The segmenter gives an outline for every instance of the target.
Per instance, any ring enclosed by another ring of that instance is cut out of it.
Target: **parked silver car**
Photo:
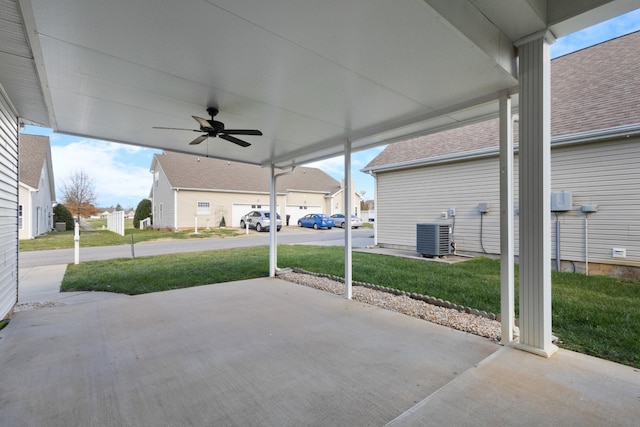
[[[335,215],[331,215],[331,217],[334,221],[336,227],[345,228],[345,215],[343,214],[333,214]],[[363,222],[361,218],[360,218],[355,215],[351,215],[351,227],[356,229],[362,226]]]
[[[255,210],[248,213],[241,218],[240,224],[241,228],[246,228],[247,224],[251,228],[255,229],[259,232],[264,231],[268,231],[271,225],[270,212],[266,211],[259,210]],[[281,217],[278,213],[276,223],[277,227],[277,231],[281,231],[282,223]]]

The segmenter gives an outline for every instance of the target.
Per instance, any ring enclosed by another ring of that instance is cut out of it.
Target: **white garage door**
[[[249,212],[254,209],[251,204],[232,204],[232,222],[231,226],[236,227],[240,227],[240,223],[241,217]]]
[[[302,217],[310,213],[321,213],[323,209],[319,206],[305,206],[287,205],[286,210],[286,214],[290,216],[289,226],[293,226],[297,225],[297,220]]]
[[[232,204],[232,222],[231,226],[236,227],[240,227],[240,221],[243,216],[253,210],[260,210],[269,211],[269,204],[255,205],[257,204]],[[278,204],[277,209],[279,212],[280,207]]]

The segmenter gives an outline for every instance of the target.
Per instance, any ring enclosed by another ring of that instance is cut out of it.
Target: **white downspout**
[[[174,231],[177,232],[178,230],[178,190],[177,188],[174,192]]]

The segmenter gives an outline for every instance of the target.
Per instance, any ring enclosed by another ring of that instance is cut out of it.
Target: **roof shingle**
[[[640,31],[639,31],[551,60],[551,133],[552,137],[612,128],[627,125],[640,124],[640,57]],[[363,169],[368,170],[396,164],[429,159],[441,156],[497,147],[499,142],[498,118],[483,122],[391,144]]]
[[[20,134],[19,143],[19,181],[33,188],[38,189],[39,187],[44,164],[50,151],[49,137],[45,136],[26,134]]]
[[[254,165],[196,156],[171,152],[166,152],[155,155],[155,159],[159,164],[167,177],[171,187],[176,188],[221,191],[256,192],[269,193],[270,173],[269,169]],[[329,175],[317,168],[297,167],[293,173],[280,176],[277,180],[277,192],[294,191],[317,192],[330,194],[340,189],[340,183]],[[284,172],[277,169],[276,173]]]

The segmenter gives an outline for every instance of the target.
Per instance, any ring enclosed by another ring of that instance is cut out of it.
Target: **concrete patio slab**
[[[247,426],[346,426],[385,425],[499,349],[495,342],[277,279],[257,279],[137,296],[103,300],[15,313],[10,325],[0,332],[0,373],[2,380],[0,407],[3,424],[14,426],[142,426],[228,425]]]
[[[640,416],[640,372],[633,368],[561,349],[548,360],[479,337],[277,279],[256,279],[131,297],[100,292],[58,293],[65,265],[20,269],[20,302],[58,301],[65,305],[15,313],[9,326],[0,332],[0,424],[10,426],[210,426],[436,426],[535,425],[568,426],[636,426]]]
[[[640,373],[637,369],[565,350],[560,350],[547,360],[510,347],[503,347],[474,368],[466,371],[454,380],[387,425],[390,426],[511,426],[637,426],[640,420]]]

